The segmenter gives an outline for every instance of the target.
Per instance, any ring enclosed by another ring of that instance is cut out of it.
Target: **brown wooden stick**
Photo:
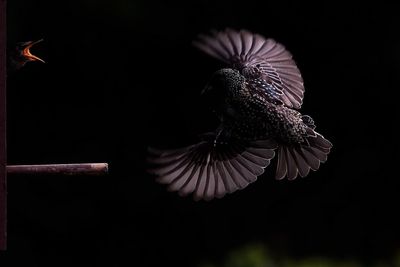
[[[6,168],[8,174],[28,174],[35,175],[33,174],[44,175],[102,175],[108,173],[108,163],[82,163],[80,164],[57,164],[35,165],[8,165]]]
[[[5,168],[6,162],[6,0],[0,0],[0,250],[6,250],[6,241],[7,207],[7,202],[6,172]]]

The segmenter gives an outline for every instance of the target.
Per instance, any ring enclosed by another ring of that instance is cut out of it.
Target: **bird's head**
[[[223,107],[226,100],[241,88],[244,81],[244,77],[236,70],[228,68],[224,68],[226,69],[221,69],[215,72],[207,84],[204,88],[201,93],[203,101],[204,101],[213,108],[213,110],[218,112]]]
[[[38,61],[44,63],[45,63],[45,61],[38,57],[32,54],[30,50],[34,45],[43,41],[43,39],[39,39],[41,40],[35,41],[21,42],[16,45],[15,51],[13,57],[13,62],[16,66],[14,67],[18,68],[22,67],[28,62]]]
[[[234,69],[229,68],[225,68],[217,71],[213,74],[209,82],[206,86],[202,91],[202,94],[215,93],[219,95],[221,94],[224,95],[230,91],[235,90],[241,87],[242,83],[244,82],[244,78],[239,71]]]

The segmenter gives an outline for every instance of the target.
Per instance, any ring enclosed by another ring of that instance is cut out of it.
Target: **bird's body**
[[[220,120],[220,126],[212,133],[206,134],[200,143],[177,150],[162,151],[150,149],[149,161],[152,165],[151,172],[158,176],[158,181],[169,185],[170,190],[177,191],[183,196],[194,192],[194,198],[209,200],[243,188],[257,179],[277,154],[277,161],[275,179],[287,178],[291,180],[299,176],[304,177],[308,175],[310,170],[317,170],[321,162],[325,162],[330,151],[332,144],[316,131],[314,122],[310,117],[299,112],[302,103],[304,92],[303,79],[290,53],[280,44],[275,41],[247,31],[236,31],[228,29],[221,32],[214,32],[210,35],[200,35],[194,44],[205,53],[226,63],[228,67],[216,71],[202,93],[205,102],[209,104]]]
[[[222,136],[233,136],[239,139],[250,141],[267,139],[272,138],[276,140],[280,143],[294,144],[299,143],[303,143],[309,127],[303,122],[301,113],[274,101],[270,101],[262,95],[254,92],[250,89],[251,86],[249,82],[238,70],[230,69],[223,69],[216,72],[214,79],[221,79],[226,81],[223,86],[226,88],[226,94],[222,96],[221,102],[219,103],[220,107],[213,107],[221,121],[220,127]]]

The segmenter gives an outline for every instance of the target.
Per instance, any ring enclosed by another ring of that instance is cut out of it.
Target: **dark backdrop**
[[[357,261],[364,265],[391,260],[400,250],[398,209],[400,184],[398,171],[398,119],[397,100],[400,65],[399,19],[395,7],[369,4],[292,4],[280,1],[187,1],[183,3],[168,3],[164,1],[33,1],[13,0],[8,3],[8,41],[11,46],[16,42],[44,38],[44,42],[32,50],[48,63],[30,63],[18,73],[10,74],[8,80],[8,164],[39,163],[110,162],[110,175],[103,177],[73,177],[9,176],[8,228],[9,250],[0,256],[0,266],[198,266],[203,263],[222,263],[231,252],[253,244],[261,244],[276,258],[299,259],[318,256],[334,260],[345,259]],[[145,173],[145,152],[148,145],[171,147],[187,144],[195,139],[197,133],[212,129],[217,121],[198,100],[199,93],[209,76],[221,65],[194,49],[190,43],[198,33],[227,27],[244,28],[278,40],[291,51],[304,77],[306,89],[303,111],[315,119],[320,132],[334,143],[334,147],[326,164],[306,178],[290,182],[274,180],[272,167],[256,182],[244,190],[215,201],[197,203],[168,192]]]

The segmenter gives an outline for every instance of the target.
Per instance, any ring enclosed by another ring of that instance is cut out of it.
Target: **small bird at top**
[[[14,48],[9,50],[8,63],[8,68],[11,70],[18,70],[22,68],[26,63],[35,61],[39,61],[43,63],[45,63],[45,61],[38,57],[32,54],[30,50],[33,46],[43,41],[43,39],[36,41],[21,42],[17,43]]]
[[[277,160],[275,178],[279,180],[285,178],[292,180],[299,176],[304,178],[312,170],[318,170],[321,162],[325,162],[332,146],[330,142],[315,130],[316,126],[312,118],[299,112],[303,101],[304,89],[303,78],[290,52],[281,44],[272,39],[267,39],[260,35],[244,30],[227,29],[223,31],[214,31],[206,35],[201,35],[194,41],[194,45],[205,53],[225,63],[226,67],[215,72],[201,93],[221,122],[214,132],[203,134],[200,142],[184,148],[169,150],[160,150],[149,148],[149,172],[157,176],[158,182],[169,185],[168,189],[183,196],[193,193],[194,200],[220,198],[227,194],[243,188],[257,179],[275,156]]]

